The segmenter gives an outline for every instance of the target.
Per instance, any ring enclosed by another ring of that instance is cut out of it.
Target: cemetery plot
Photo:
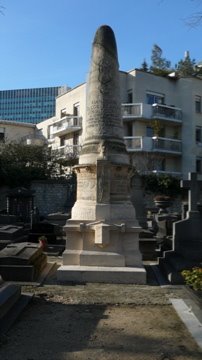
[[[18,244],[13,244],[9,245],[0,251],[0,274],[4,280],[9,281],[35,281],[42,270],[46,265],[47,261],[47,257],[46,256],[38,245],[29,243],[20,243]]]

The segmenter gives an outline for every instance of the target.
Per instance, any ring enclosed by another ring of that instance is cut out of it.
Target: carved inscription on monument
[[[111,183],[111,189],[112,189],[111,193],[114,194],[123,194],[127,195],[128,193],[128,189],[129,183],[127,169],[125,168],[120,169],[119,167],[113,169],[113,173]]]
[[[104,160],[98,160],[97,163],[97,202],[100,203],[109,203],[110,199],[110,167],[108,162]]]
[[[118,111],[116,110],[118,106],[117,102],[115,101],[108,103],[103,106],[102,102],[101,102],[97,100],[92,100],[90,104],[88,105],[87,110],[88,121],[87,125],[88,133],[90,129],[90,131],[94,132],[94,130],[99,133],[103,134],[103,131],[112,133],[113,131],[113,126],[119,127],[120,129],[122,128],[120,122],[120,115]]]
[[[89,170],[84,168],[81,172],[77,174],[77,199],[80,200],[90,200],[94,201],[96,198],[96,175],[95,171],[89,171]]]

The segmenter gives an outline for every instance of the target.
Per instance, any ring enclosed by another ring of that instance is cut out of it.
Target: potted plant
[[[39,243],[39,247],[41,247],[43,251],[44,249],[45,251],[47,244],[47,240],[46,236],[43,235],[38,238]]]
[[[181,273],[184,279],[185,279],[185,283],[190,286],[196,291],[202,291],[202,267],[194,267],[190,270],[183,270]]]
[[[164,212],[162,211],[166,212],[166,210],[170,205],[171,207],[172,200],[171,202],[171,197],[166,195],[156,195],[154,198],[154,202],[157,207],[159,208],[159,212]]]
[[[202,267],[194,267],[191,269],[182,271],[181,274],[185,281],[185,283],[187,286],[186,288],[191,297],[199,303],[199,306],[202,306]]]

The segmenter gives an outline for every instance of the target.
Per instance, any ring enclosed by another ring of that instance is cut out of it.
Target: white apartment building
[[[134,70],[127,72],[120,72],[120,84],[122,108],[122,117],[124,129],[126,147],[131,157],[131,163],[136,166],[140,173],[167,173],[183,178],[187,178],[188,171],[197,172],[202,180],[202,79],[193,77],[179,78],[172,74],[166,77],[159,76],[139,70]],[[56,98],[56,115],[37,124],[33,124],[4,120],[0,120],[0,141],[19,141],[24,140],[28,144],[40,144],[47,143],[59,157],[78,157],[84,137],[86,118],[86,83],[69,90]]]
[[[187,179],[187,172],[195,171],[202,176],[202,107],[201,103],[202,95],[202,79],[192,77],[179,78],[172,74],[166,77],[159,76],[139,70],[133,70],[128,72],[120,72],[120,76],[122,111],[122,117],[124,129],[126,147],[131,156],[131,161],[141,173],[153,172],[158,173],[167,173]],[[50,146],[62,156],[78,156],[84,138],[86,117],[86,84],[84,83],[68,91],[64,94],[56,98],[56,116],[36,125],[42,135],[47,138]]]
[[[27,143],[28,140],[28,144],[29,143],[34,141],[37,145],[37,140],[39,139],[39,133],[36,128],[35,124],[18,122],[14,121],[2,120],[0,120],[0,143],[11,142],[19,142],[23,140]],[[41,143],[39,142],[38,142],[39,145]]]

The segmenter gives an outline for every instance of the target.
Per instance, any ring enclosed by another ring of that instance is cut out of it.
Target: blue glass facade
[[[65,92],[68,88],[65,86],[58,87],[34,88],[26,89],[6,90],[0,91],[0,119],[5,120],[22,122],[33,123],[35,124],[41,121],[51,117],[55,115],[55,98],[59,95]]]

